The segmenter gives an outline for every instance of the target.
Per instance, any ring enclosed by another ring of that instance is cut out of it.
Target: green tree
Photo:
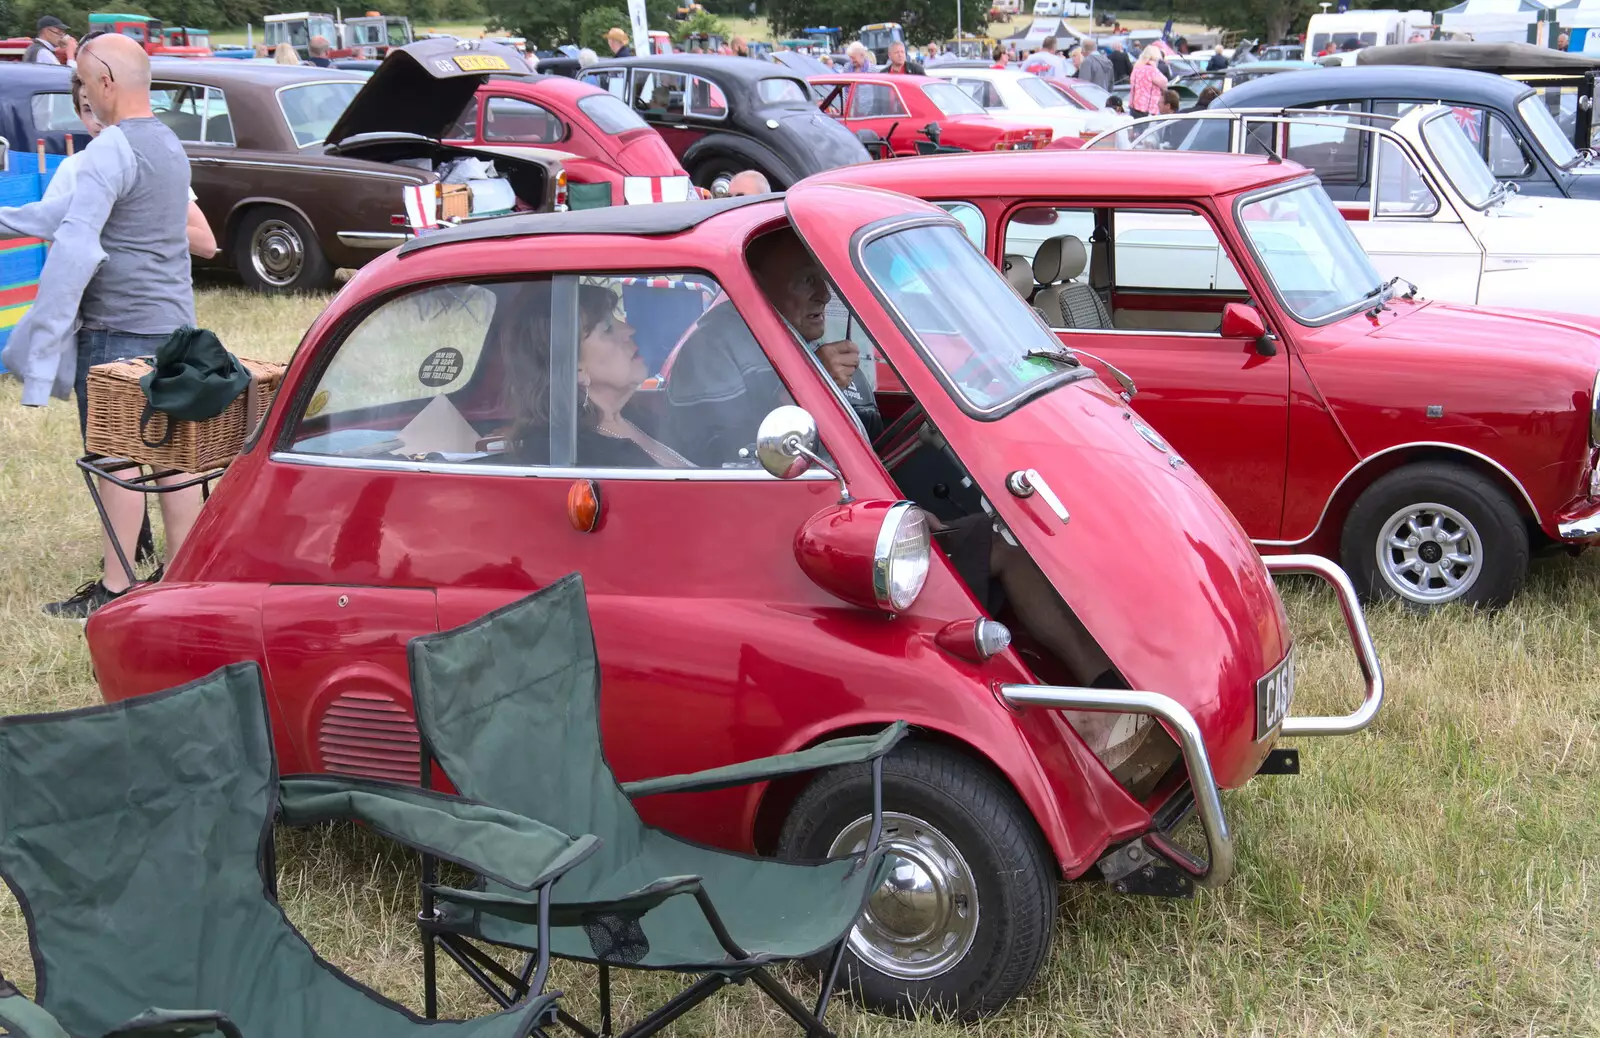
[[[591,48],[601,55],[610,53],[604,36],[612,27],[620,27],[631,33],[631,25],[627,12],[609,6],[595,8],[584,12],[580,19],[578,38],[579,45]]]
[[[691,34],[696,33],[719,36],[726,39],[729,34],[727,27],[718,17],[706,11],[699,11],[683,21],[672,21],[668,30],[675,44],[682,41]]]
[[[590,4],[580,0],[486,0],[486,16],[490,28],[507,31],[526,38],[530,44],[543,48],[573,42],[582,38],[582,19]],[[668,13],[677,9],[674,0],[647,0],[647,24],[653,28],[666,28]],[[629,23],[625,18],[621,23],[626,29]],[[603,57],[609,52],[601,51]]]

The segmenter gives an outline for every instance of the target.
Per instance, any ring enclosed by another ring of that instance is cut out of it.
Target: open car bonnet
[[[479,86],[492,75],[534,75],[522,56],[507,46],[481,41],[460,41],[452,39],[429,39],[391,50],[328,133],[326,143],[331,147],[359,134],[396,133],[439,139],[467,106]]]
[[[1239,694],[1283,659],[1290,645],[1286,614],[1270,577],[1245,532],[1214,493],[1170,447],[1103,384],[1091,378],[1060,383],[1009,408],[981,414],[978,386],[1003,369],[983,363],[960,328],[980,329],[954,313],[958,306],[1002,319],[1001,306],[1022,307],[998,273],[969,245],[955,220],[929,204],[874,189],[808,182],[790,189],[784,202],[791,221],[908,389],[925,410],[1005,524],[1133,688],[1171,695],[1194,712],[1218,758],[1245,760],[1254,734],[1253,699]],[[889,254],[907,275],[904,285],[924,289],[920,303],[873,272]],[[1019,470],[1053,489],[1050,494],[1010,490]],[[1054,367],[1048,360],[1025,360],[1029,377]],[[942,229],[942,236],[892,242],[900,235]],[[1040,347],[1055,352],[1060,344],[1040,325]],[[916,324],[932,329],[922,333],[924,353],[915,346]],[[879,239],[891,244],[880,254],[873,244]],[[1229,784],[1249,775],[1223,776]],[[940,254],[952,262],[938,269]]]

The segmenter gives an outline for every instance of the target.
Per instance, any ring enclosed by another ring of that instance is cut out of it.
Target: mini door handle
[[[1041,475],[1035,469],[1015,470],[1006,477],[1006,488],[1017,498],[1026,498],[1037,494],[1064,524],[1069,522],[1070,517],[1066,508]]]

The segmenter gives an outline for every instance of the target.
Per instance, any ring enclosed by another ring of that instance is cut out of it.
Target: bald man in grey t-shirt
[[[34,236],[53,242],[40,277],[36,301],[14,331],[2,359],[24,378],[24,402],[43,404],[68,351],[74,349],[80,426],[87,426],[86,384],[89,367],[114,360],[151,354],[180,327],[196,323],[186,228],[191,168],[179,140],[151,111],[149,57],[132,38],[110,33],[86,42],[78,50],[77,72],[96,118],[106,126],[77,159],[77,178],[71,193],[22,207],[0,208],[0,236]],[[144,511],[143,495],[102,482],[100,492],[116,542],[107,535],[104,574],[67,600],[45,606],[47,614],[78,619],[129,590],[130,580],[117,558],[117,545],[131,559]],[[160,495],[169,553],[175,552],[199,515],[198,488]]]

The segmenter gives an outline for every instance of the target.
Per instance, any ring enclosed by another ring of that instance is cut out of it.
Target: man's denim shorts
[[[77,334],[77,354],[74,386],[80,421],[80,431],[85,440],[88,414],[87,391],[87,379],[89,368],[99,364],[140,356],[152,356],[171,334],[140,334],[119,332],[103,329],[80,329]]]

